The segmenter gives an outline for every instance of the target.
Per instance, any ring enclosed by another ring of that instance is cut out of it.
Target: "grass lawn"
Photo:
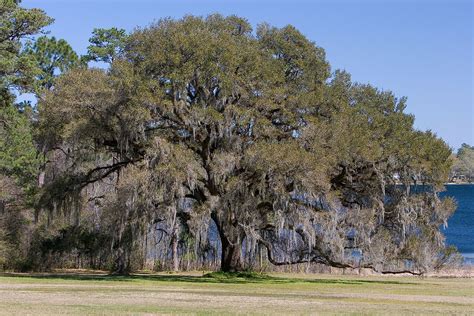
[[[188,314],[311,314],[329,313],[370,314],[474,314],[474,279],[453,279],[406,277],[377,277],[314,275],[295,275],[279,274],[266,277],[255,277],[227,276],[219,274],[204,277],[199,274],[167,274],[135,275],[127,277],[75,273],[77,274],[8,274],[0,275],[0,315],[11,315],[89,314],[98,315],[121,314],[165,314],[169,313]]]

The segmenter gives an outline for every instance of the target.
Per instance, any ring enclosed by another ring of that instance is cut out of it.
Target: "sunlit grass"
[[[226,274],[222,273],[198,274],[148,274],[125,276],[112,276],[104,274],[36,274],[6,275],[0,276],[0,314],[160,314],[164,313],[219,314],[228,313],[261,314],[304,314],[317,313],[398,314],[402,313],[443,314],[467,314],[474,310],[474,281],[470,279],[450,279],[407,277],[372,277],[350,276],[304,275],[242,273]]]

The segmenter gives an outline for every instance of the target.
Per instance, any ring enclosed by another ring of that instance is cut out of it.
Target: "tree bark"
[[[178,253],[179,239],[179,235],[180,225],[178,216],[177,212],[177,208],[175,208],[174,211],[172,228],[171,233],[171,240],[170,240],[172,256],[172,270],[176,273],[179,269],[179,257]]]
[[[128,275],[130,271],[130,267],[129,265],[127,253],[123,247],[118,247],[115,261],[114,265],[113,274],[122,275]]]
[[[221,266],[221,271],[228,272],[233,272],[242,271],[243,269],[241,250],[241,243],[231,243],[225,238],[221,238],[222,243]]]
[[[178,238],[179,230],[178,232],[178,227],[175,223],[175,225],[173,229],[173,234],[171,242],[172,248],[172,257],[173,271],[176,272],[179,270],[179,266],[178,247]]]
[[[220,270],[226,272],[235,272],[244,270],[242,258],[242,242],[244,235],[243,229],[225,218],[224,214],[219,214],[215,213],[211,215],[216,224],[219,234],[222,248],[221,255],[221,266]]]

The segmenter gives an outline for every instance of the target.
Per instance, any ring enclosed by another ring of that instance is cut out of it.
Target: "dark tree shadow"
[[[166,274],[141,274],[121,275],[105,274],[83,273],[24,273],[20,274],[14,273],[2,273],[0,276],[9,277],[42,279],[49,280],[62,280],[91,281],[108,281],[123,282],[136,280],[141,281],[172,282],[201,283],[217,283],[240,284],[258,283],[267,284],[290,284],[299,283],[322,284],[353,285],[375,284],[390,285],[419,285],[415,282],[388,280],[345,279],[341,279],[336,276],[332,279],[323,279],[319,278],[313,279],[278,277],[252,273],[218,273],[211,273],[201,276]]]

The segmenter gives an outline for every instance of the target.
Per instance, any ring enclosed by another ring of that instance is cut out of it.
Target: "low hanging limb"
[[[349,268],[353,269],[366,268],[371,269],[377,273],[386,274],[408,274],[420,276],[423,275],[423,272],[418,272],[407,270],[384,270],[380,271],[376,269],[373,265],[369,265],[355,266],[350,264],[334,261],[327,257],[317,256],[310,258],[287,261],[281,262],[274,259],[273,253],[273,247],[270,242],[268,242],[260,238],[258,241],[261,244],[267,249],[267,253],[268,259],[273,265],[278,266],[298,264],[305,263],[318,263],[337,268]]]

